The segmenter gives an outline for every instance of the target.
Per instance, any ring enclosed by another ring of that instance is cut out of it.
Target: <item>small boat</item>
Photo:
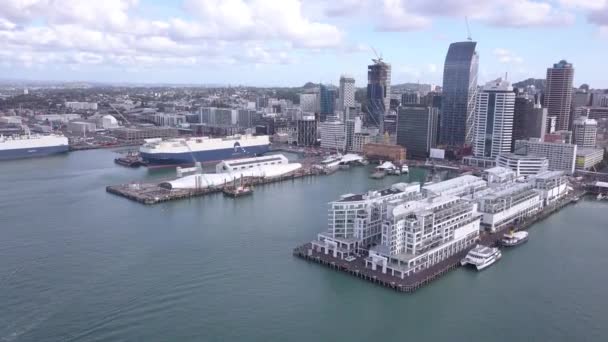
[[[608,196],[604,196],[604,195],[600,193],[600,194],[597,195],[596,199],[599,200],[603,200],[608,199]]]
[[[403,166],[402,164],[401,170],[401,174],[407,174],[409,173],[409,169],[408,165],[404,164]]]
[[[253,193],[253,189],[251,187],[245,186],[239,186],[235,187],[231,187],[225,188],[223,192],[227,196],[236,198],[239,197],[251,194]]]
[[[528,240],[528,235],[529,235],[527,231],[521,231],[515,232],[511,231],[510,233],[505,234],[501,240],[500,241],[501,246],[508,247],[513,247],[522,244]]]
[[[479,271],[480,271],[491,265],[501,258],[502,254],[498,248],[493,248],[481,245],[477,245],[477,246],[470,250],[464,259],[461,260],[461,266],[469,265],[473,265]]]

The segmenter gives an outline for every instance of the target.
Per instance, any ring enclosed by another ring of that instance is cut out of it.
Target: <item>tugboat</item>
[[[528,240],[528,235],[529,235],[527,231],[521,231],[515,232],[511,231],[510,233],[505,234],[501,240],[500,241],[501,246],[508,247],[512,247],[517,246],[524,243]]]
[[[502,254],[498,248],[493,248],[481,245],[478,245],[468,252],[465,258],[461,260],[461,266],[469,265],[473,265],[479,271],[480,271],[491,265],[501,258]]]

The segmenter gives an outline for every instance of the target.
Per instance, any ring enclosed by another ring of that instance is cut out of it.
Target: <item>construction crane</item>
[[[376,59],[372,59],[373,62],[376,63],[381,63],[383,60],[382,54],[378,54],[378,53],[374,47],[371,47],[372,50],[376,56]]]
[[[125,123],[129,125],[131,124],[126,117],[115,108],[112,104],[108,102],[109,106],[122,118]]]
[[[472,41],[472,37],[469,24],[468,18],[469,17],[465,16],[465,20],[467,31],[467,39],[468,41]]]

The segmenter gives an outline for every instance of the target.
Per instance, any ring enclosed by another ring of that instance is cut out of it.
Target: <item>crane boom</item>
[[[469,24],[468,18],[469,17],[465,16],[465,19],[467,31],[467,40],[472,41],[472,37]]]

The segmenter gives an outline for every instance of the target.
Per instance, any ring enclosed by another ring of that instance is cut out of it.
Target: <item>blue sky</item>
[[[16,79],[154,83],[202,83],[268,86],[298,86],[308,81],[336,83],[342,73],[353,75],[359,87],[366,83],[366,67],[373,55],[372,46],[393,66],[392,83],[415,82],[441,84],[443,63],[449,43],[467,38],[464,16],[468,16],[473,38],[477,43],[480,56],[480,84],[508,73],[510,80],[516,81],[529,77],[544,78],[547,66],[565,58],[575,65],[575,84],[588,83],[595,88],[608,88],[608,80],[603,72],[608,55],[608,0],[333,0],[191,0],[173,1],[151,0],[2,0],[0,7],[0,78]]]

